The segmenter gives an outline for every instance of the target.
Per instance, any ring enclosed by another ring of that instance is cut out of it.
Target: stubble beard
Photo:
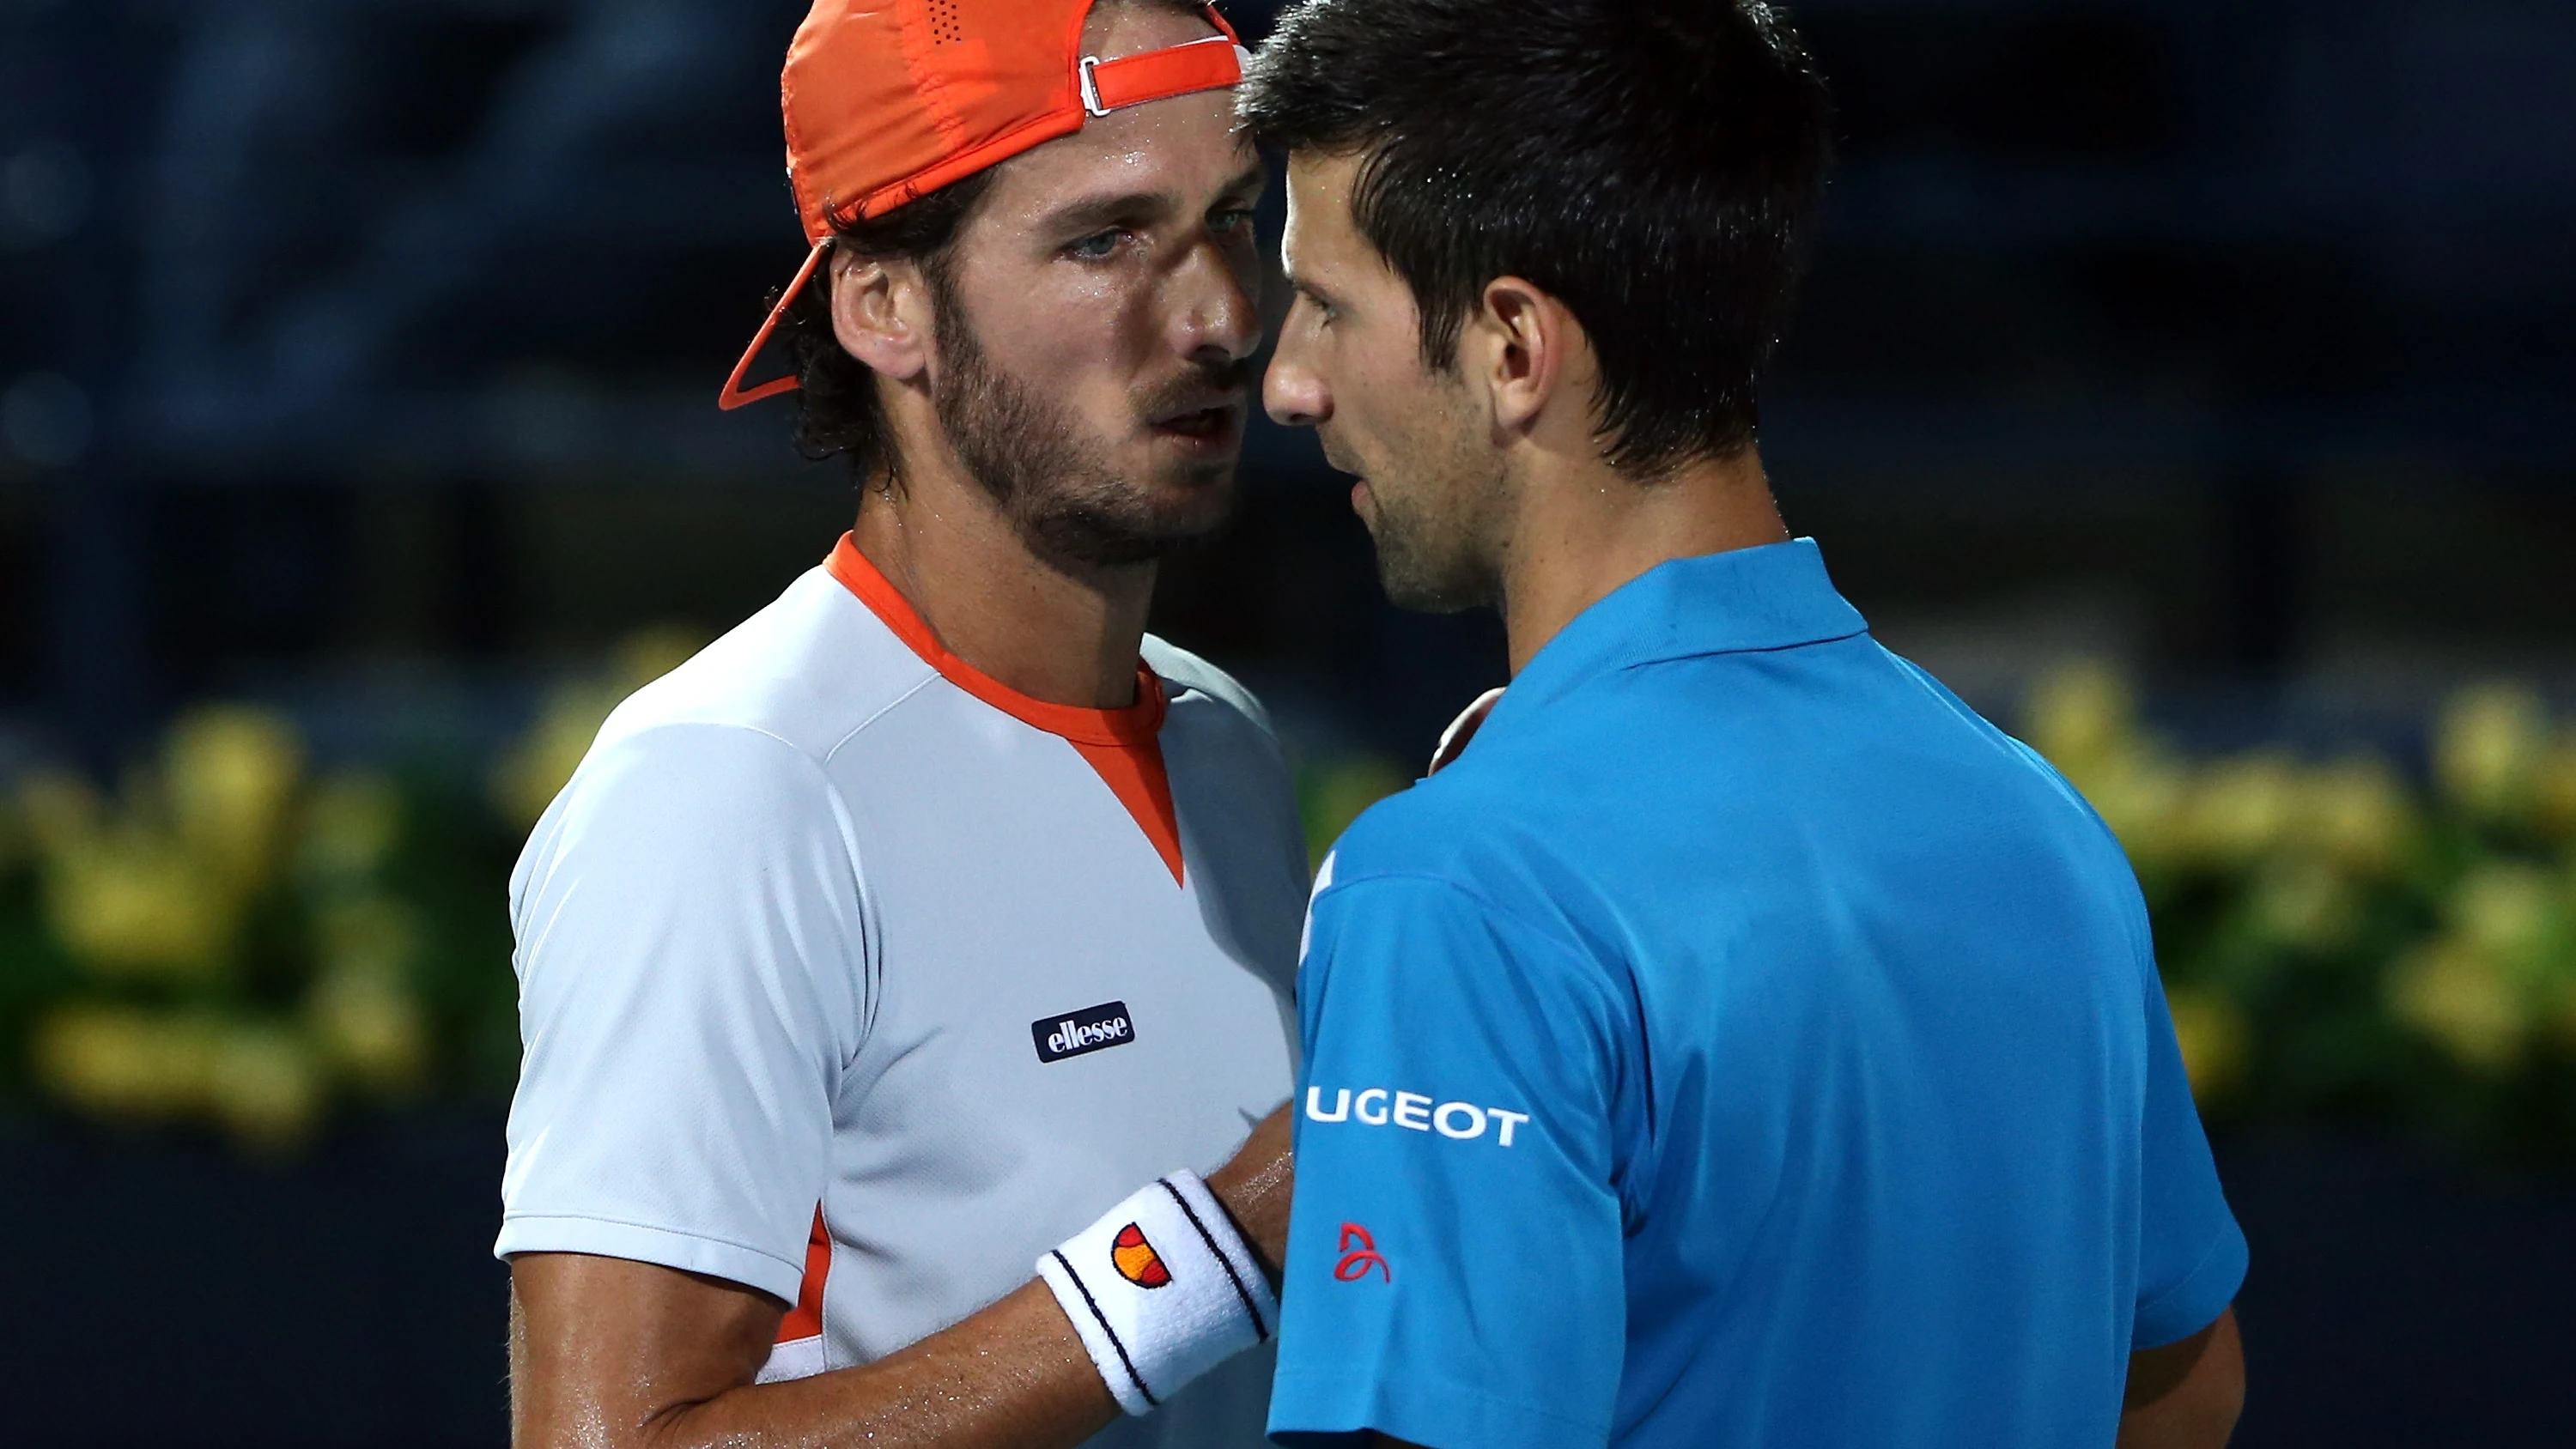
[[[1099,440],[1086,436],[1078,416],[993,366],[952,294],[936,296],[941,368],[931,396],[940,425],[965,470],[999,506],[1034,553],[1052,562],[1111,569],[1150,562],[1222,528],[1230,509],[1234,461],[1174,463],[1158,478],[1134,481],[1122,475]],[[1239,385],[1249,365],[1188,375],[1139,401],[1139,416],[1149,416],[1162,397]],[[1189,501],[1181,508],[1157,507],[1155,497],[1176,490]],[[934,279],[935,292],[949,291]]]
[[[1498,458],[1473,445],[1471,417],[1458,412],[1432,420],[1384,475],[1367,474],[1372,505],[1366,521],[1373,537],[1381,586],[1392,603],[1407,610],[1439,614],[1502,604],[1502,540],[1508,533],[1509,492]]]

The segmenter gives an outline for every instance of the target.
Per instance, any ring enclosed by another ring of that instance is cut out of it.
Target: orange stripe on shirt
[[[823,1297],[831,1266],[831,1242],[819,1202],[811,1226],[803,1276],[796,1305],[783,1317],[775,1342],[786,1343],[817,1336],[823,1332]]]
[[[950,651],[908,600],[856,546],[854,535],[845,534],[825,561],[826,570],[880,619],[896,636],[951,683],[985,703],[1040,730],[1065,739],[1088,762],[1137,823],[1178,884],[1184,883],[1184,868],[1175,807],[1158,741],[1168,703],[1163,683],[1140,659],[1136,703],[1114,710],[1056,704],[1035,699],[987,675]]]
[[[1175,807],[1158,741],[1148,741],[1140,745],[1101,745],[1072,741],[1073,747],[1086,759],[1127,809],[1167,865],[1176,884],[1183,883],[1184,871]]]

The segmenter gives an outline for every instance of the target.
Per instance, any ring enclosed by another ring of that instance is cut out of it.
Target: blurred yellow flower
[[[624,696],[615,687],[590,681],[560,686],[548,694],[535,720],[494,769],[493,798],[506,817],[521,829],[532,828],[571,777],[605,721]]]
[[[2548,745],[2547,717],[2538,696],[2526,687],[2497,683],[2464,688],[2446,703],[2435,725],[2431,742],[2434,779],[2448,798],[2477,817],[2497,820],[2521,818],[2532,808],[2542,760]]]
[[[2561,730],[2539,764],[2535,789],[2535,816],[2542,830],[2552,838],[2563,839],[2576,835],[2576,729]]]
[[[172,821],[178,834],[220,880],[237,890],[252,891],[271,878],[303,771],[303,744],[291,721],[275,711],[240,705],[213,705],[192,710],[174,723],[165,742],[163,766]]]
[[[2234,1001],[2217,992],[2188,987],[2168,989],[2167,1002],[2184,1065],[2195,1099],[2205,1104],[2223,1096],[2243,1077],[2251,1029]]]
[[[2539,867],[2522,861],[2496,860],[2481,863],[2461,879],[2445,904],[2456,935],[2464,944],[2510,971],[2529,976],[2538,968],[2562,919],[2561,883]]]
[[[2075,660],[2049,671],[2033,685],[2022,716],[2027,742],[2071,777],[2080,775],[2115,752],[2132,734],[2136,712],[2134,688],[2123,674],[2102,660]]]
[[[402,977],[412,968],[421,936],[414,912],[399,902],[375,893],[342,897],[317,909],[314,919],[314,933],[324,970],[361,970]]]
[[[32,1044],[32,1064],[37,1081],[52,1094],[92,1115],[111,1119],[158,1120],[196,1112],[204,1107],[223,1034],[220,1025],[208,1017],[96,1004],[75,1004],[58,1008],[38,1025]]]
[[[49,861],[43,877],[43,905],[49,929],[71,954],[99,976],[200,983],[220,980],[230,965],[239,919],[238,899],[210,876],[200,860],[171,841],[130,830],[69,849]]]
[[[2288,756],[2265,750],[2220,761],[2201,771],[2191,787],[2181,834],[2183,847],[2196,863],[2242,868],[2283,844],[2300,820],[2302,802],[2298,775]]]
[[[2417,830],[2416,812],[2406,784],[2386,760],[2356,754],[2307,773],[2301,827],[2307,843],[2335,866],[2364,878],[2383,878],[2397,867]]]
[[[306,803],[297,859],[298,874],[310,885],[326,888],[359,886],[375,877],[386,865],[400,839],[404,806],[398,789],[390,777],[373,770],[338,770],[319,780]]]
[[[2181,834],[2190,793],[2190,773],[2181,763],[2146,744],[2136,744],[2096,759],[2079,782],[2072,779],[2123,846],[2137,869],[2147,873],[2174,863],[2183,848]]]
[[[491,776],[492,800],[505,816],[521,829],[532,828],[575,771],[608,717],[626,697],[686,661],[706,643],[703,634],[681,626],[661,626],[631,633],[618,645],[608,677],[571,681],[549,692],[527,730],[504,755]]]
[[[211,1107],[217,1120],[245,1145],[261,1151],[281,1151],[300,1144],[316,1125],[324,1102],[323,1080],[312,1049],[297,1033],[273,1024],[239,1023],[222,1033],[212,1062],[208,1084]]]
[[[2458,940],[2438,939],[2417,948],[2392,969],[2386,985],[2389,1005],[2396,1017],[2427,1037],[2462,1065],[2484,1074],[2501,1074],[2520,1064],[2531,1025],[2530,1001],[2521,984],[2491,958]]]
[[[322,967],[306,1001],[306,1015],[324,1059],[339,1073],[379,1093],[398,1094],[419,1085],[428,1071],[432,1044],[427,1016],[410,984],[422,934],[412,909],[382,895],[354,895],[333,901],[317,909],[313,929]]]
[[[431,1044],[427,1019],[418,1000],[396,973],[363,963],[330,967],[316,982],[307,1001],[307,1017],[325,1058],[340,1073],[378,1093],[401,1094],[419,1086],[426,1076]]]
[[[2254,928],[2269,942],[2313,953],[2329,952],[2348,943],[2358,924],[2358,900],[2344,876],[2322,860],[2279,859],[2264,866],[2256,876],[2247,899]]]

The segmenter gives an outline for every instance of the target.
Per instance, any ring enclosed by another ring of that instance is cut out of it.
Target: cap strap
[[[789,307],[805,289],[830,247],[833,239],[829,234],[814,244],[798,273],[783,293],[725,383],[718,400],[720,409],[730,411],[763,399],[799,389],[802,383],[794,372],[745,390],[740,386],[744,376],[764,348]]]
[[[1084,110],[1097,118],[1126,107],[1194,92],[1230,88],[1240,83],[1251,54],[1228,34],[1109,60],[1087,55],[1079,61],[1079,83]]]

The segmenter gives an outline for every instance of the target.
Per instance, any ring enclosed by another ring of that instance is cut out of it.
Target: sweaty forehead
[[[1288,233],[1285,247],[1289,269],[1303,280],[1375,264],[1375,253],[1358,233],[1350,211],[1350,199],[1361,162],[1358,156],[1299,151],[1290,156],[1287,167]]]
[[[1228,93],[1217,91],[1174,97],[1096,118],[1082,130],[1048,142],[999,165],[986,219],[996,227],[1031,226],[1070,208],[1092,209],[1115,199],[1150,199],[1158,211],[1188,215],[1213,202],[1224,190],[1249,175],[1258,181],[1259,161],[1248,134],[1236,125]]]
[[[1165,0],[1103,0],[1089,11],[1083,30],[1083,52],[1105,60],[1200,40],[1219,33],[1200,6]]]
[[[1192,92],[1119,109],[999,164],[993,190],[973,228],[989,235],[1042,226],[1071,209],[1093,210],[1119,198],[1156,198],[1161,209],[1186,213],[1201,208],[1258,161],[1247,132],[1235,121],[1230,90]],[[1084,53],[1109,59],[1189,44],[1219,34],[1201,7],[1162,0],[1112,0],[1094,7],[1085,22]]]

